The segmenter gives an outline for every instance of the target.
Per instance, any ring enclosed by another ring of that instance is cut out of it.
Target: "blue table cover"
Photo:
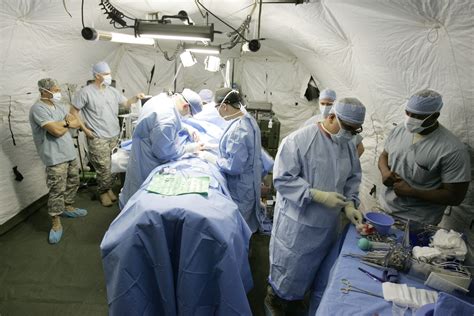
[[[357,269],[360,267],[374,274],[381,276],[381,270],[360,263],[358,259],[342,256],[346,253],[355,253],[362,254],[366,253],[357,247],[358,235],[353,225],[350,226],[343,243],[340,254],[335,264],[331,270],[327,286],[317,310],[316,315],[326,316],[331,315],[392,315],[392,303],[388,302],[381,298],[374,297],[359,293],[351,292],[344,294],[340,290],[343,286],[341,279],[347,279],[355,286],[383,296],[382,285],[381,283],[372,279]],[[410,278],[401,273],[399,283],[404,283],[410,286],[422,289],[434,290],[426,286],[419,280]],[[470,300],[472,299],[464,296],[463,299]],[[408,310],[405,315],[412,315]],[[315,315],[313,311],[309,315]]]
[[[248,258],[248,250],[251,233],[227,191],[225,180],[216,168],[196,158],[192,158],[174,162],[157,167],[146,180],[140,189],[128,202],[117,218],[113,221],[105,235],[100,247],[105,275],[109,310],[109,315],[252,315],[246,295],[253,285]],[[174,196],[164,196],[146,191],[146,187],[155,173],[162,171],[167,167],[173,168],[177,175],[190,176],[211,176],[211,182],[208,196],[193,194]]]

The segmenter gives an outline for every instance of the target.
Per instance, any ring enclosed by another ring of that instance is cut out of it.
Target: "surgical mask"
[[[112,81],[112,76],[110,75],[105,75],[101,76],[103,77],[103,84],[109,86],[111,85]]]
[[[348,131],[344,130],[341,126],[340,122],[339,121],[336,116],[336,118],[340,127],[339,131],[335,134],[334,134],[327,130],[323,123],[323,121],[320,125],[324,131],[326,131],[330,136],[333,141],[334,142],[338,144],[342,144],[346,143],[352,139],[352,134]]]
[[[327,118],[329,115],[330,109],[331,111],[332,106],[319,105],[320,111],[323,117],[323,118]]]
[[[56,101],[60,101],[62,98],[61,92],[58,92],[54,93],[50,91],[47,89],[42,88],[42,90],[46,91],[52,94],[52,100]]]
[[[406,129],[411,133],[419,133],[428,128],[433,126],[436,122],[429,126],[425,127],[422,126],[424,123],[431,115],[426,118],[423,120],[417,119],[406,115],[404,124]]]
[[[352,140],[352,133],[347,130],[343,129],[341,124],[339,120],[336,115],[336,119],[338,123],[340,128],[338,132],[335,134],[331,134],[331,138],[337,143],[342,144],[346,143]]]

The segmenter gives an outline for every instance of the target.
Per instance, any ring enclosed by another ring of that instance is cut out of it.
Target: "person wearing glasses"
[[[219,169],[226,177],[228,189],[233,200],[237,205],[240,213],[253,233],[259,230],[263,231],[267,230],[264,223],[265,217],[260,204],[261,186],[261,181],[263,169],[262,162],[261,133],[257,121],[244,109],[242,98],[238,91],[228,88],[220,88],[215,93],[215,106],[220,116],[229,123],[224,131],[219,143],[219,153],[217,157],[208,152],[204,151],[199,153],[200,157],[212,163],[216,164]]]
[[[315,280],[321,263],[329,253],[337,238],[340,212],[344,210],[346,216],[354,225],[362,223],[362,214],[357,209],[359,202],[359,187],[361,180],[361,168],[356,149],[351,142],[352,137],[361,132],[366,110],[364,105],[357,98],[344,98],[337,101],[324,121],[297,130],[285,138],[280,145],[273,170],[274,184],[277,191],[277,197],[274,214],[274,219],[269,248],[270,254],[270,273],[265,306],[272,315],[283,315],[287,312],[302,312],[305,308],[303,298]]]
[[[124,186],[119,196],[119,205],[121,209],[123,208],[131,196],[136,192],[152,170],[158,166],[173,160],[177,160],[185,154],[197,152],[203,149],[203,144],[199,143],[197,137],[193,135],[189,135],[190,142],[182,142],[179,136],[182,132],[187,133],[187,131],[182,124],[182,119],[199,113],[202,109],[202,101],[197,93],[189,89],[184,89],[182,93],[177,93],[170,96],[165,93],[162,93],[152,98],[146,102],[141,111],[132,138],[132,147],[126,173]]]
[[[325,89],[320,92],[319,99],[319,105],[320,113],[312,117],[305,122],[303,126],[312,125],[322,121],[328,117],[331,109],[336,99],[336,92],[331,89]],[[352,140],[357,149],[358,157],[361,157],[365,149],[362,142],[363,138],[359,133],[353,136]]]
[[[463,202],[471,179],[470,161],[468,149],[456,136],[438,122],[440,111],[443,106],[442,96],[435,91],[426,89],[415,93],[408,101],[405,107],[405,121],[391,131],[384,145],[384,150],[379,158],[378,165],[384,185],[379,199],[382,206],[385,211],[407,219],[414,220],[426,224],[437,225],[441,220],[447,206],[458,206]]]

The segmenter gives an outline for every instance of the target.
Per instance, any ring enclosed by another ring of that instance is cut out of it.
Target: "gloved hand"
[[[198,156],[202,159],[214,164],[216,164],[217,160],[217,157],[214,155],[206,151],[200,151],[198,154]]]
[[[350,220],[352,224],[357,225],[355,226],[362,224],[362,219],[363,217],[361,212],[355,208],[352,202],[350,202],[350,204],[346,206],[345,205],[344,211],[346,216],[348,220]]]
[[[337,207],[341,208],[349,204],[351,202],[346,202],[346,198],[343,195],[336,192],[330,192],[322,191],[315,189],[310,189],[310,191],[313,201],[318,202],[325,205],[326,206],[331,208],[335,208]]]
[[[201,151],[203,148],[203,144],[201,143],[190,143],[185,145],[185,152],[188,153],[195,153]]]
[[[200,134],[198,130],[190,126],[187,126],[185,127],[191,139],[195,142],[199,142],[200,140]]]

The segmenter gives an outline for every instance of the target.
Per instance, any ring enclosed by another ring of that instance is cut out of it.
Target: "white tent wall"
[[[361,189],[365,207],[369,208],[378,203],[367,195],[373,185],[382,186],[379,173],[376,167],[378,157],[382,151],[384,139],[395,124],[403,120],[405,103],[413,93],[424,88],[430,88],[442,93],[445,105],[440,118],[441,123],[472,147],[474,133],[470,125],[474,114],[473,104],[474,78],[473,74],[474,60],[472,52],[474,47],[473,1],[364,1],[350,2],[342,1],[319,1],[298,6],[292,11],[276,6],[266,8],[263,23],[263,37],[273,34],[280,34],[279,39],[287,43],[291,51],[308,69],[321,87],[331,87],[337,91],[338,97],[357,96],[367,107],[366,121],[363,134],[366,151],[361,159],[364,177]]]
[[[339,97],[356,96],[368,107],[363,133],[366,150],[361,160],[364,174],[362,190],[366,208],[376,203],[367,194],[374,184],[381,185],[376,163],[386,136],[393,126],[403,120],[405,104],[410,95],[423,88],[431,88],[442,93],[445,105],[439,121],[472,147],[474,140],[474,132],[470,127],[474,114],[474,58],[472,52],[474,48],[474,2],[467,0],[446,1],[434,0],[416,0],[356,1],[333,0],[329,1],[313,1],[300,5],[263,5],[261,36],[266,38],[259,53],[240,55],[237,48],[223,58],[234,58],[234,81],[240,84],[247,101],[271,101],[282,124],[282,135],[286,135],[316,111],[316,107],[301,96],[311,75],[320,88],[331,87],[337,91]],[[0,79],[0,187],[0,201],[4,207],[0,211],[0,225],[26,206],[47,192],[44,180],[44,168],[36,154],[28,121],[28,111],[37,98],[36,80],[45,77],[54,77],[63,84],[82,86],[91,76],[90,66],[98,60],[108,60],[120,90],[128,97],[140,91],[155,94],[172,87],[175,63],[165,60],[156,48],[84,41],[81,36],[80,0],[65,1],[73,17],[68,16],[59,0],[3,0],[0,6],[0,51],[2,75]],[[175,14],[182,9],[186,10],[199,25],[203,23],[194,1],[117,0],[112,2],[140,17],[149,11]],[[187,87],[197,90],[222,84],[222,74],[204,72],[202,64],[180,70],[177,80],[178,90]],[[240,10],[254,1],[202,0],[207,7],[236,27],[243,21],[249,9]],[[112,30],[96,1],[85,1],[85,24],[99,29]],[[15,165],[26,178],[21,182],[15,181],[12,169]],[[255,11],[248,37],[255,38],[257,15]],[[11,109],[11,123],[17,146],[13,146],[8,124],[9,109]],[[156,65],[153,81],[148,85],[152,65]],[[216,30],[229,31],[223,26],[218,24]],[[172,53],[174,48],[171,44],[164,49]]]

